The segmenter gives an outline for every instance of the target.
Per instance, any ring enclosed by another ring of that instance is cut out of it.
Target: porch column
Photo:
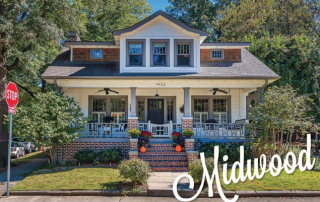
[[[184,90],[184,117],[191,117],[191,111],[190,96],[190,87],[185,87],[183,88]]]
[[[130,117],[134,117],[138,116],[136,114],[136,87],[132,87],[130,88],[131,90],[131,98],[130,113]]]

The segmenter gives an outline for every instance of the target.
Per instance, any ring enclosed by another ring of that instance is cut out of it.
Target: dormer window
[[[212,49],[211,52],[211,59],[224,59],[224,50],[222,49]]]
[[[166,43],[154,43],[153,46],[153,64],[155,65],[166,66]]]
[[[190,43],[178,43],[177,46],[177,65],[180,66],[190,66]]]
[[[143,53],[142,47],[142,43],[129,43],[129,65],[132,66],[142,66],[143,60],[142,62],[143,58],[142,52]]]
[[[91,51],[90,58],[93,59],[102,59],[103,57],[103,53],[102,49],[91,49]]]

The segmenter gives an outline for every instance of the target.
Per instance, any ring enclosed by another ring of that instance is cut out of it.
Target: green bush
[[[320,172],[320,162],[319,157],[315,157],[316,161],[315,162],[315,166],[314,164],[313,170],[316,171]]]
[[[85,150],[78,151],[74,156],[74,159],[78,160],[81,163],[93,163],[95,160],[97,156],[95,152],[93,150],[89,149],[85,149]]]
[[[203,173],[203,167],[200,159],[196,159],[196,160],[189,164],[189,175],[193,178],[195,183],[200,182],[202,181]],[[209,173],[210,177],[211,176],[214,168],[214,158],[206,158],[205,162],[206,162],[207,169]]]
[[[118,167],[121,176],[126,179],[130,179],[133,183],[139,183],[146,182],[150,175],[151,169],[148,162],[146,162],[138,158],[133,158],[135,159],[126,160],[122,161],[120,165]]]
[[[182,134],[187,138],[189,138],[193,136],[194,135],[194,131],[190,129],[186,129],[184,130],[183,130]]]
[[[245,162],[248,159],[252,159],[252,151],[250,143],[225,143],[213,142],[210,142],[201,144],[199,149],[199,153],[204,152],[206,158],[213,157],[214,157],[214,148],[215,146],[219,146],[219,162],[223,162],[223,157],[224,155],[228,155],[228,163],[234,163],[235,161],[239,161],[240,157],[240,146],[244,145],[244,158]]]
[[[120,148],[113,148],[109,149],[103,150],[98,153],[98,157],[100,161],[100,162],[109,163],[117,163],[123,160],[122,149]]]

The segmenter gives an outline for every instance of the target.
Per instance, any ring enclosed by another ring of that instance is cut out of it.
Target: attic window
[[[140,66],[142,66],[142,61],[143,57],[142,52],[142,43],[129,43],[129,65]]]
[[[178,43],[177,48],[177,65],[180,66],[189,66],[190,64],[190,43]]]
[[[103,57],[103,53],[102,49],[91,49],[91,51],[90,58],[93,59],[102,59]]]
[[[211,59],[224,59],[224,50],[222,49],[215,49],[211,50]]]

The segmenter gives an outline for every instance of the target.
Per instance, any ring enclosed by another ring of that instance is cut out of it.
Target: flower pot
[[[184,113],[184,109],[180,109],[180,112],[183,113]]]
[[[140,148],[140,152],[145,153],[146,152],[146,148],[144,146]]]
[[[176,148],[176,152],[181,152],[182,151],[182,147],[179,145],[177,145]]]

